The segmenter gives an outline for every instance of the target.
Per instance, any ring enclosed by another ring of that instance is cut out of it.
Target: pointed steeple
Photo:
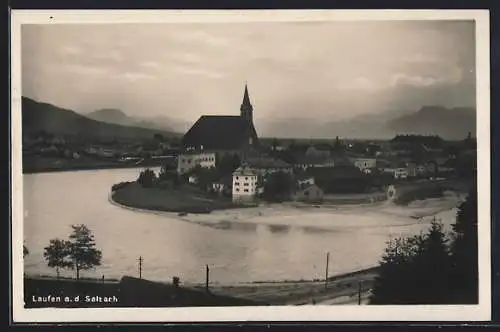
[[[247,85],[245,82],[245,87],[243,100],[242,105],[251,106],[248,90]]]
[[[240,109],[240,116],[246,119],[251,122],[253,122],[253,107],[250,101],[247,84],[245,82],[245,87],[243,99]]]

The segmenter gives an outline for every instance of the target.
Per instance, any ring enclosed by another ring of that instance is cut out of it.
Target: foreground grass
[[[131,277],[123,277],[120,281],[114,282],[100,283],[95,281],[70,279],[70,280],[45,279],[25,277],[24,282],[24,292],[25,308],[57,307],[62,308],[117,307],[172,307],[195,306],[243,306],[265,305],[262,302],[222,295],[218,295],[202,290],[189,289],[171,284],[155,282]],[[49,297],[53,300],[49,302],[37,301]]]

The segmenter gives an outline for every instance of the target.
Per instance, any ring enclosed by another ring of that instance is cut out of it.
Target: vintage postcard
[[[13,322],[188,322],[249,321],[480,321],[490,320],[490,162],[489,11],[379,11],[294,10],[288,11],[26,11],[12,11],[11,67],[12,231]]]

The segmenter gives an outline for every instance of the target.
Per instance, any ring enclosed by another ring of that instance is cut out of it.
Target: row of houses
[[[336,157],[316,156],[306,156],[297,160],[295,163],[291,164],[279,159],[266,156],[252,157],[245,159],[245,164],[251,168],[257,170],[263,176],[279,171],[287,173],[305,172],[309,169],[318,168],[333,168],[341,166],[351,166],[356,168],[365,174],[369,175],[384,173],[389,174],[396,179],[402,179],[410,177],[422,176],[439,172],[452,171],[452,160],[445,158],[440,158],[432,159],[424,163],[418,163],[414,162],[409,159],[389,159],[371,158],[360,156],[353,156],[345,155]],[[198,166],[206,168],[216,167],[217,156],[215,152],[203,151],[190,151],[179,155],[178,160],[177,171],[180,175],[188,173]]]
[[[336,186],[343,187],[365,188],[368,179],[384,176],[396,179],[404,179],[421,176],[432,176],[437,172],[450,171],[454,168],[446,166],[447,159],[433,160],[427,163],[423,164],[402,160],[389,160],[359,156],[346,155],[334,157],[309,156],[306,164],[303,159],[293,164],[269,156],[251,157],[245,159],[244,166],[238,169],[232,174],[228,174],[212,184],[212,190],[219,193],[225,192],[231,194],[234,200],[238,201],[250,199],[257,194],[262,193],[262,186],[269,175],[279,171],[293,175],[297,189],[307,192],[308,187],[319,185],[329,191],[329,182],[335,181]],[[179,155],[177,169],[178,175],[187,174],[198,166],[206,168],[216,167],[217,156],[215,152],[203,151],[190,151]],[[195,183],[196,179],[193,175],[188,182]]]

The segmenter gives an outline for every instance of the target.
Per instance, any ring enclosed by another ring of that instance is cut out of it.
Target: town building
[[[306,155],[301,156],[297,157],[294,163],[295,168],[300,170],[305,171],[309,168],[326,167],[335,167],[335,160],[328,155]]]
[[[338,165],[334,167],[328,167],[310,168],[305,172],[309,175],[313,176],[315,184],[323,190],[325,194],[336,193],[358,193],[365,192],[370,186],[370,177],[368,176],[352,165]]]
[[[322,157],[327,158],[331,156],[332,152],[332,148],[330,145],[326,144],[315,144],[317,145],[312,145],[308,147],[305,153],[306,156],[318,157]]]
[[[322,189],[317,186],[318,185],[312,184],[314,185],[310,185],[303,189],[298,191],[296,194],[295,199],[297,201],[311,203],[321,203],[323,200],[324,193]]]
[[[243,100],[240,109],[240,115],[204,115],[199,118],[191,128],[187,131],[182,140],[183,149],[199,149],[203,146],[207,150],[222,154],[227,153],[235,153],[243,157],[254,154],[260,145],[259,141],[253,120],[253,107],[250,101],[247,85],[245,85]]]
[[[408,178],[408,169],[406,165],[404,164],[400,164],[400,165],[385,167],[382,172],[390,174],[394,179],[404,179]]]
[[[299,189],[304,189],[307,187],[315,184],[315,181],[314,176],[306,173],[299,173],[301,174],[297,174],[295,177],[296,184]]]
[[[254,200],[257,193],[258,172],[252,169],[245,165],[243,165],[237,169],[233,172],[232,181],[232,198],[233,202],[250,202]]]
[[[367,174],[371,174],[373,169],[377,168],[377,159],[375,158],[352,158],[352,161],[353,165],[363,172]]]
[[[206,152],[202,150],[200,151],[186,151],[178,156],[177,174],[183,174],[187,173],[192,170],[196,167],[199,166],[203,168],[211,168],[216,166],[216,154],[213,152]]]
[[[232,181],[232,177],[230,174],[229,176],[225,176],[212,183],[212,191],[216,193],[221,195],[226,194],[226,193],[231,194]]]
[[[246,165],[256,171],[260,176],[264,177],[264,178],[270,174],[278,172],[284,172],[292,175],[293,169],[292,165],[280,159],[275,159],[275,158],[260,156],[262,157],[252,157],[245,160]]]

